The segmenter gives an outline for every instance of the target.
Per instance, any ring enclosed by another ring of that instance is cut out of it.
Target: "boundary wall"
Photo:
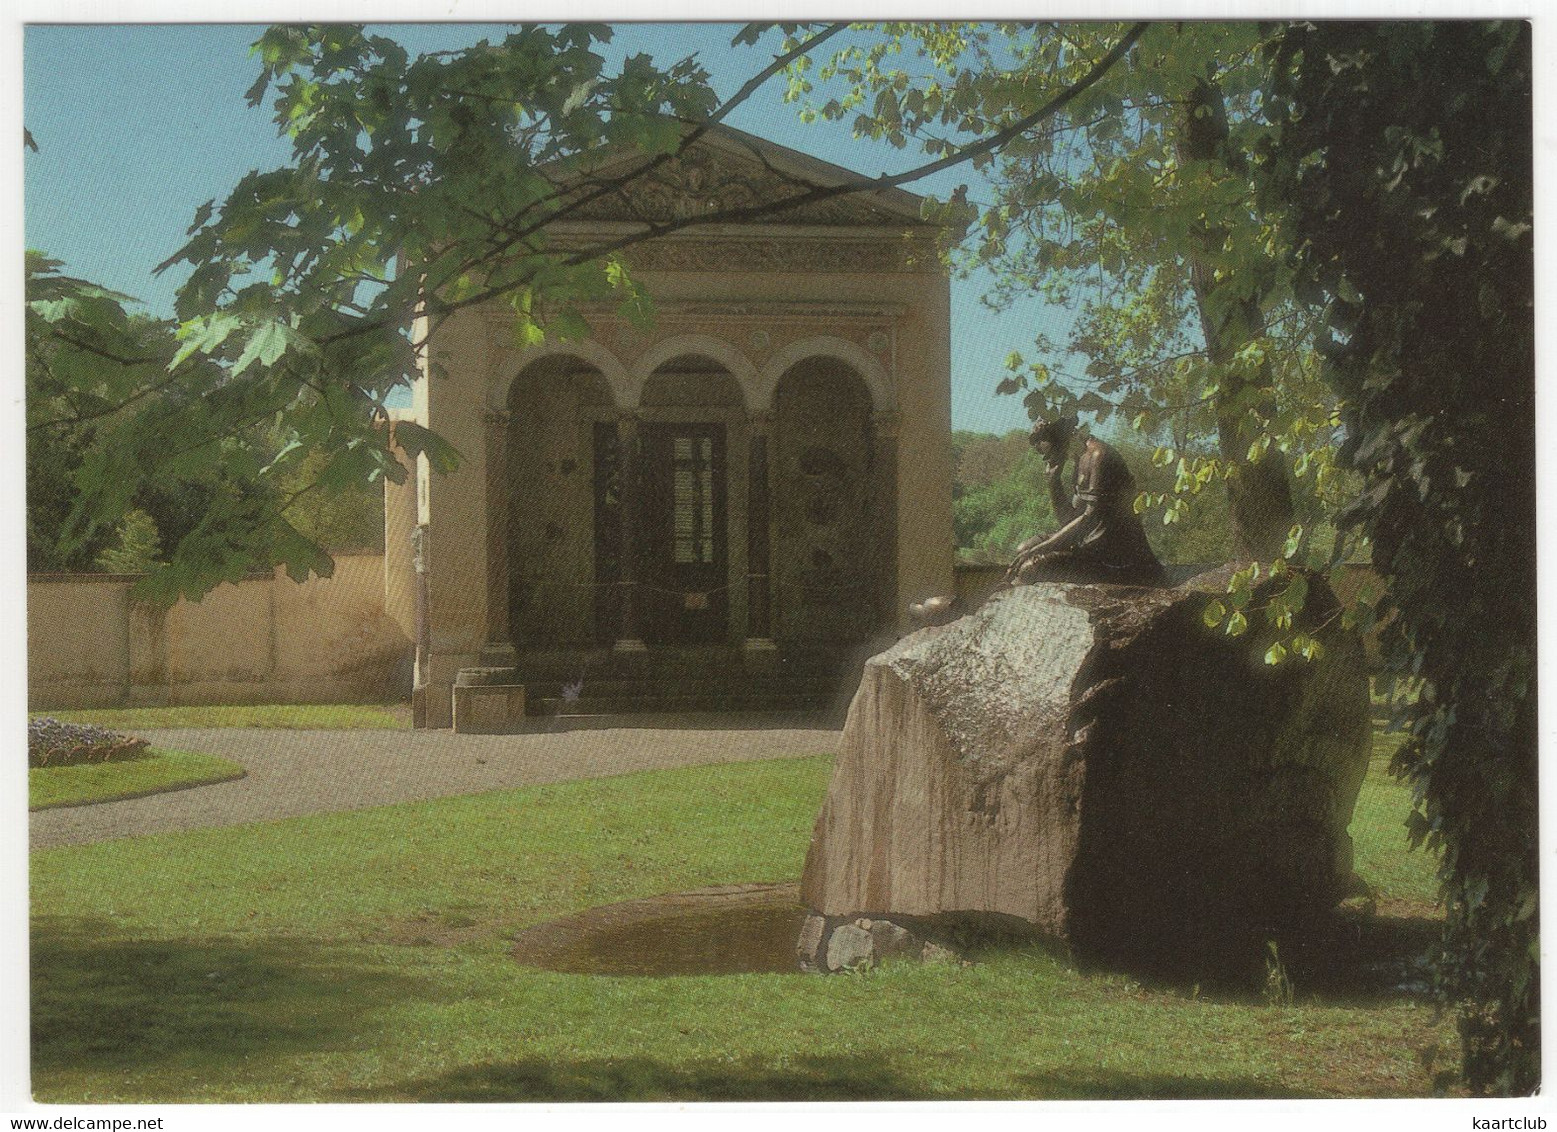
[[[382,554],[338,554],[333,576],[294,583],[282,570],[220,585],[197,602],[180,601],[166,609],[131,599],[132,575],[31,575],[27,584],[29,710],[116,706],[338,702],[387,702],[410,698],[412,641],[386,609],[398,595],[388,595]]]

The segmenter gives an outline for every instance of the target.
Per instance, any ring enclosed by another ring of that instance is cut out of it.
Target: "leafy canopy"
[[[1260,47],[1277,30],[1250,23],[1167,23],[1148,26],[1122,63],[1043,123],[1006,142],[981,160],[991,200],[975,205],[962,190],[945,204],[970,220],[971,236],[956,256],[962,271],[989,268],[995,280],[985,300],[997,309],[1034,292],[1078,310],[1066,349],[1077,369],[1013,353],[997,389],[1024,395],[1032,416],[1083,412],[1110,430],[1134,429],[1158,447],[1158,464],[1174,469],[1171,489],[1143,493],[1141,504],[1180,522],[1214,484],[1229,487],[1235,532],[1243,553],[1262,559],[1328,564],[1334,539],[1315,545],[1311,536],[1354,485],[1334,465],[1336,406],[1311,348],[1316,313],[1293,297],[1279,212],[1256,199],[1259,168],[1275,130],[1260,111],[1271,63]],[[1000,131],[1097,58],[1123,29],[1111,24],[906,24],[883,24],[874,43],[846,46],[818,70],[793,75],[791,92],[809,116],[850,122],[855,133],[938,154]],[[1060,345],[1040,336],[1034,343],[1038,358],[1054,358]]]
[[[797,184],[793,195],[591,238],[557,236],[557,224],[681,153],[771,77],[845,29],[832,24],[795,39],[798,27],[784,26],[782,50],[731,98],[718,105],[703,69],[692,58],[662,66],[640,54],[608,69],[598,47],[611,36],[607,26],[524,27],[500,42],[412,58],[394,41],[348,26],[272,27],[254,47],[263,67],[250,100],[272,99],[278,126],[293,143],[292,161],[280,169],[246,175],[225,201],[200,207],[184,246],[162,265],[187,264],[191,274],[176,298],[178,347],[168,365],[194,397],[197,430],[181,430],[176,413],[160,418],[136,389],[109,412],[134,443],[97,452],[81,474],[77,511],[88,528],[116,521],[136,483],[218,476],[235,451],[241,480],[266,485],[214,509],[201,540],[179,539],[166,569],[146,581],[148,591],[197,593],[248,569],[283,562],[295,576],[330,569],[324,549],[281,516],[274,500],[404,477],[397,451],[425,458],[433,471],[452,469],[459,457],[442,438],[415,423],[389,419],[388,396],[420,374],[439,371],[428,345],[449,316],[477,304],[506,303],[520,344],[585,335],[584,303],[616,302],[633,318],[650,317],[651,308],[616,251],[689,225],[755,219],[818,200],[902,184],[985,154],[1060,109],[1117,65],[1143,28],[1130,28],[1072,81],[1007,128],[914,169],[827,185]],[[734,45],[757,43],[767,32],[757,24],[737,34]],[[163,470],[146,454],[173,451],[183,463]],[[249,439],[257,428],[277,443],[264,451]]]
[[[573,303],[614,298],[641,310],[642,300],[621,262],[552,248],[546,228],[607,184],[558,181],[559,167],[614,146],[661,159],[684,142],[683,120],[707,117],[714,100],[704,72],[689,59],[662,68],[637,55],[609,75],[597,47],[611,36],[608,27],[523,28],[500,43],[411,58],[397,43],[353,27],[272,27],[254,46],[263,69],[249,96],[256,105],[272,94],[277,125],[293,142],[293,160],[284,168],[246,175],[224,201],[200,207],[183,246],[158,269],[186,263],[192,272],[177,294],[174,335],[138,324],[125,313],[128,298],[61,274],[59,263],[29,256],[27,302],[29,452],[71,481],[45,524],[58,524],[58,562],[89,558],[147,490],[205,489],[199,520],[166,548],[168,559],[141,586],[144,594],[198,596],[217,583],[280,562],[297,578],[332,569],[325,548],[288,519],[300,496],[344,494],[406,475],[395,451],[426,455],[435,471],[453,468],[458,455],[436,435],[410,422],[390,422],[385,401],[423,369],[428,335],[454,310],[496,297],[512,307],[520,340],[585,331]]]

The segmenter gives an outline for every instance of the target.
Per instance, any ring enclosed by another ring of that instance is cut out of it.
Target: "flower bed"
[[[66,723],[56,719],[46,717],[30,721],[28,728],[28,767],[58,766],[111,761],[136,757],[149,745],[146,739],[128,736],[89,724]]]

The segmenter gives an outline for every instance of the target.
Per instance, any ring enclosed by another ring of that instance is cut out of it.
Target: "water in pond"
[[[796,944],[806,911],[793,902],[753,902],[749,901],[665,909],[628,909],[617,915],[588,915],[522,932],[516,941],[515,956],[525,964],[563,973],[638,976],[663,976],[750,973],[799,973]]]

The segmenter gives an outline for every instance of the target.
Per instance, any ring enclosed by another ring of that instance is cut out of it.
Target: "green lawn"
[[[1061,958],[1033,948],[992,955],[972,967],[896,965],[854,976],[742,975],[648,978],[556,974],[518,966],[507,953],[518,928],[596,905],[713,884],[797,878],[830,767],[826,757],[639,774],[225,829],[137,838],[33,853],[34,1092],[40,1102],[713,1100],[717,1099],[1401,1096],[1431,1091],[1419,1051],[1439,1043],[1454,1062],[1452,1025],[1423,1004],[1400,997],[1345,998],[1296,985],[1293,1006],[1268,1005],[1262,997],[1143,985],[1122,975],[1083,975]],[[1358,866],[1416,901],[1430,892],[1431,863],[1382,830],[1358,831]],[[1401,795],[1374,769],[1359,812],[1369,822],[1399,823]]]
[[[246,772],[236,763],[207,754],[148,748],[135,757],[107,762],[28,768],[29,808],[34,810],[126,799],[240,778]]]
[[[1408,852],[1403,816],[1411,807],[1412,788],[1393,779],[1388,772],[1389,762],[1404,736],[1376,728],[1369,774],[1355,809],[1352,828],[1358,873],[1380,890],[1383,907],[1424,915],[1436,908],[1437,888],[1435,859],[1418,852]]]
[[[71,723],[89,723],[119,731],[172,728],[229,728],[350,729],[406,729],[412,725],[409,705],[303,705],[284,705],[225,705],[87,709],[31,712],[31,719],[47,716]]]

